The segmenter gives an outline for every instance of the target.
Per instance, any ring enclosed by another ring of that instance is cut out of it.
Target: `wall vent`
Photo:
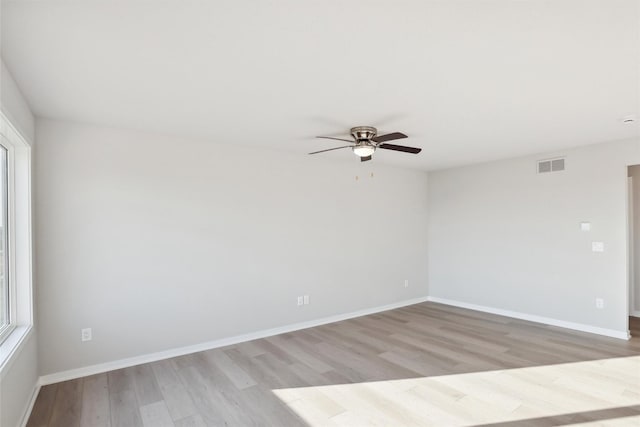
[[[565,169],[565,158],[555,158],[553,159],[542,160],[537,162],[537,171],[540,175],[540,173],[546,173],[564,171]]]

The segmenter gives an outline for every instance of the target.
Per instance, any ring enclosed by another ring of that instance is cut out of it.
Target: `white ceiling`
[[[353,125],[377,125],[382,132],[403,131],[411,137],[401,143],[424,148],[418,156],[380,150],[373,161],[428,170],[639,136],[639,124],[622,125],[621,117],[640,113],[640,6],[638,0],[480,0],[458,1],[388,0],[201,0],[112,0],[54,1],[2,0],[2,56],[37,116],[205,138],[217,143],[254,146],[300,153],[336,146],[330,141],[315,140],[312,136],[344,134]],[[317,161],[354,155],[344,150],[323,154]]]

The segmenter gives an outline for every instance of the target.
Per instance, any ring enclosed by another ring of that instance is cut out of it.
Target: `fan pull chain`
[[[374,174],[372,171],[370,174],[370,178],[374,178]],[[356,182],[357,181],[359,181],[359,177],[357,174],[355,177]]]

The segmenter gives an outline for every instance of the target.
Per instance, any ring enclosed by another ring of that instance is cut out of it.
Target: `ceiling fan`
[[[421,152],[421,148],[416,148],[386,143],[390,141],[407,138],[408,136],[402,133],[398,132],[377,136],[377,128],[368,126],[360,126],[351,128],[350,133],[353,138],[353,140],[324,136],[319,136],[316,138],[336,140],[348,142],[351,144],[343,146],[308,153],[311,155],[345,148],[351,148],[354,154],[360,157],[362,162],[371,160],[373,154],[377,148],[405,152],[413,154],[417,154]]]

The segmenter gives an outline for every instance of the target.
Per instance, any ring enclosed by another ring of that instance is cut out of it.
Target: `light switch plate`
[[[592,251],[595,252],[604,252],[604,243],[602,242],[592,242]]]
[[[591,229],[591,223],[589,222],[582,222],[581,221],[580,226],[581,231],[590,231]]]

